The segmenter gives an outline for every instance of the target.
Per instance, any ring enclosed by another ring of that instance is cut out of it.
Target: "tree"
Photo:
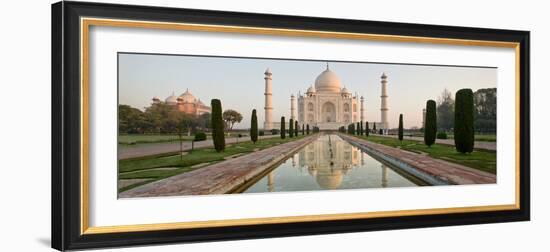
[[[433,100],[428,100],[426,104],[426,118],[425,125],[424,140],[425,144],[429,147],[435,143],[436,136],[437,130],[437,123],[436,106],[436,102]]]
[[[302,124],[302,136],[305,135],[305,126],[306,125]]]
[[[455,147],[458,152],[465,153],[472,153],[474,146],[474,102],[473,93],[471,89],[462,89],[456,92],[455,115],[454,135]]]
[[[376,127],[376,123],[374,121],[373,126],[373,132],[376,133],[377,131]]]
[[[296,137],[298,136],[299,128],[298,122],[296,119],[294,127],[294,136]]]
[[[358,135],[360,135],[360,124],[358,121],[356,124],[356,130],[355,134]]]
[[[306,134],[309,135],[310,133],[310,127],[308,123],[306,126]]]
[[[364,133],[363,121],[360,121],[360,135],[362,136]]]
[[[203,113],[197,117],[197,127],[201,128],[203,130],[212,128],[211,127],[211,114],[209,113]]]
[[[475,130],[484,133],[496,133],[496,121],[497,105],[496,88],[489,88],[485,89],[480,89],[474,92],[474,126]]]
[[[212,115],[211,119],[212,131],[212,136],[215,148],[217,152],[222,152],[225,148],[225,142],[224,125],[224,121],[222,115],[222,107],[220,99],[211,99],[211,107]]]
[[[453,128],[454,124],[454,106],[455,102],[452,97],[452,93],[445,89],[444,89],[441,94],[437,101],[437,121],[438,125],[437,126],[439,131],[449,131]]]
[[[239,123],[242,121],[243,117],[240,113],[234,110],[230,109],[223,112],[223,119],[225,123],[226,129],[231,130],[232,130],[235,123]]]
[[[147,130],[149,125],[143,112],[136,108],[134,108],[128,105],[124,105],[120,104],[118,108],[119,128],[119,132],[122,133],[132,134],[133,133],[143,133]]]
[[[256,113],[256,109],[253,109],[252,112],[251,121],[250,134],[251,140],[254,144],[257,142],[258,138],[258,122]]]
[[[369,131],[370,131],[369,127],[369,123],[367,120],[366,125],[366,129],[365,133],[368,138],[369,135]]]
[[[285,139],[286,137],[286,131],[285,122],[285,118],[283,115],[281,118],[280,129],[280,131],[281,139]]]
[[[403,114],[400,114],[399,119],[399,120],[398,137],[401,142],[402,142],[403,138]]]
[[[294,134],[294,120],[291,118],[289,121],[289,137],[292,138]]]

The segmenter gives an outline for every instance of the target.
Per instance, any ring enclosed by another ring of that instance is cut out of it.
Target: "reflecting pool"
[[[316,140],[303,148],[259,180],[243,191],[243,193],[291,191],[318,190],[348,189],[394,187],[404,187],[417,186],[422,183],[409,175],[399,172],[380,162],[336,135],[329,134],[321,136]]]

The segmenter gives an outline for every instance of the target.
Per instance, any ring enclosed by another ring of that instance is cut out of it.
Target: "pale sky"
[[[397,127],[399,114],[403,114],[405,128],[420,127],[422,120],[422,110],[429,99],[437,100],[442,91],[446,88],[453,94],[461,88],[470,88],[475,92],[478,88],[496,88],[497,76],[497,68],[477,67],[429,66],[414,65],[321,61],[238,58],[168,55],[134,54],[119,53],[119,102],[143,110],[151,104],[152,97],[157,96],[163,100],[174,92],[177,97],[188,89],[197,98],[201,99],[205,104],[210,105],[210,100],[216,98],[222,100],[222,110],[233,109],[241,113],[244,118],[235,128],[249,128],[252,108],[257,110],[259,126],[264,124],[264,71],[269,67],[273,74],[273,120],[277,123],[282,115],[289,119],[290,109],[290,95],[305,92],[314,82],[316,78],[326,67],[326,62],[330,64],[330,69],[338,75],[343,85],[351,92],[365,97],[366,117],[369,122],[380,122],[380,94],[381,90],[380,77],[384,71],[388,77],[389,124],[391,128]]]

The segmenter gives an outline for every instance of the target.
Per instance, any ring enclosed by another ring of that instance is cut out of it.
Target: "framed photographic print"
[[[64,1],[52,5],[52,248],[63,250],[163,243],[241,239],[518,221],[529,221],[529,32],[505,30],[199,10]]]

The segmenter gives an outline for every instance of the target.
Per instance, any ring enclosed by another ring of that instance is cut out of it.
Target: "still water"
[[[336,135],[323,135],[313,142],[309,144],[281,164],[248,188],[242,193],[269,192],[342,189],[377,188],[388,187],[404,187],[417,186],[420,182],[405,174],[403,175],[358,149]]]

